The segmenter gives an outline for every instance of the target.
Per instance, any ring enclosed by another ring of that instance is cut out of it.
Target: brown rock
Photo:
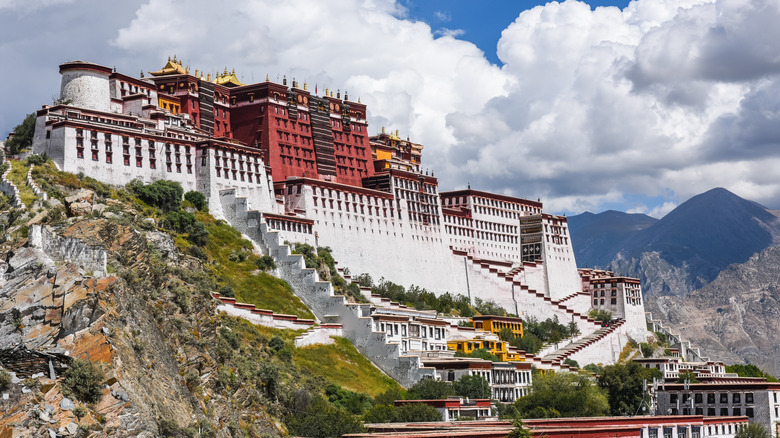
[[[94,192],[90,190],[86,189],[81,189],[76,194],[66,197],[65,200],[67,204],[71,204],[80,202],[84,202],[91,203],[94,196]]]
[[[70,204],[69,208],[72,215],[77,216],[84,216],[90,214],[92,211],[92,205],[88,202],[77,202]]]

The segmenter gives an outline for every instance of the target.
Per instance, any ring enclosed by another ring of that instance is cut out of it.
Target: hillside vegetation
[[[239,299],[273,311],[313,317],[285,282],[273,276],[273,269],[236,230],[208,214],[195,196],[184,196],[178,185],[166,182],[112,187],[85,176],[58,172],[50,163],[35,166],[33,174],[38,185],[49,195],[48,203],[34,197],[27,208],[0,213],[0,224],[6,225],[6,240],[0,244],[0,254],[15,270],[0,288],[0,352],[10,353],[22,341],[34,351],[71,352],[73,372],[58,372],[57,381],[26,376],[4,383],[11,397],[0,401],[0,435],[15,432],[27,436],[45,436],[49,427],[75,427],[86,436],[91,431],[113,436],[135,436],[144,432],[153,436],[201,437],[224,436],[283,436],[288,434],[322,436],[361,431],[361,415],[376,403],[373,397],[389,391],[403,395],[403,390],[362,356],[347,339],[339,338],[334,345],[295,348],[292,341],[301,331],[269,329],[217,312],[212,293],[233,294]],[[107,272],[85,271],[69,259],[52,259],[41,250],[26,246],[30,227],[39,223],[56,234],[107,251]],[[54,408],[41,415],[39,407],[45,404]],[[20,370],[11,359],[8,371]],[[67,394],[74,405],[60,403]],[[60,294],[67,297],[66,306],[61,306]],[[0,370],[0,380],[5,382],[6,370]],[[328,426],[317,431],[312,425]]]

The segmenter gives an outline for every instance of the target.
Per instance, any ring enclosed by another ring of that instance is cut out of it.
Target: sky
[[[75,60],[96,62],[133,76],[159,69],[174,54],[193,70],[212,72],[235,68],[244,83],[293,77],[320,91],[334,88],[368,104],[369,133],[378,133],[383,126],[424,145],[423,164],[438,176],[441,191],[470,187],[544,202],[546,212],[571,214],[611,209],[660,217],[690,197],[718,186],[774,209],[780,209],[780,30],[780,0],[657,0],[566,2],[447,0],[257,0],[234,2],[156,0],[109,2],[102,0],[0,0],[0,136],[4,137],[26,115],[59,96],[59,63]]]

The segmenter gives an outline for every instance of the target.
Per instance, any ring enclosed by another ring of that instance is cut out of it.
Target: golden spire
[[[360,103],[361,103],[361,101],[360,97],[359,97],[357,102]]]
[[[205,79],[209,82],[211,82],[211,73],[208,73],[207,75],[207,79]]]
[[[270,81],[270,78],[268,74],[267,73],[265,81],[268,82]]]
[[[326,98],[329,94],[328,88],[326,88],[325,93]]]
[[[189,74],[189,65],[187,65],[185,69],[185,74]]]
[[[385,134],[385,128],[386,127],[382,126],[382,134]]]
[[[304,91],[307,91],[307,84],[305,81],[303,87]]]
[[[168,57],[168,62],[172,61],[171,60],[170,54]]]
[[[235,68],[232,69],[232,74],[235,75]]]
[[[195,71],[195,76],[198,77],[199,75],[199,73],[198,75],[199,71],[197,68]]]

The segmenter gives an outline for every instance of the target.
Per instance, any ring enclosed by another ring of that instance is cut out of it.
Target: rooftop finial
[[[307,91],[307,84],[308,83],[304,82],[303,89],[305,91]]]
[[[287,83],[286,74],[285,76],[284,74],[283,79],[283,85],[285,85],[286,87]]]
[[[344,100],[347,101],[349,100],[348,96],[348,92],[345,90]]]
[[[268,74],[266,76],[266,82],[269,82],[270,80],[270,78]]]
[[[382,132],[381,130],[382,134],[385,134],[385,128],[386,127],[382,126]]]
[[[169,54],[168,58],[168,62],[172,61],[171,60],[171,56]]]
[[[360,103],[361,103],[361,101],[360,97],[359,97],[357,102]]]
[[[337,93],[336,97],[340,99],[341,98],[340,95],[340,89],[337,89]]]
[[[470,190],[471,189],[470,182],[467,184],[468,189]]]

